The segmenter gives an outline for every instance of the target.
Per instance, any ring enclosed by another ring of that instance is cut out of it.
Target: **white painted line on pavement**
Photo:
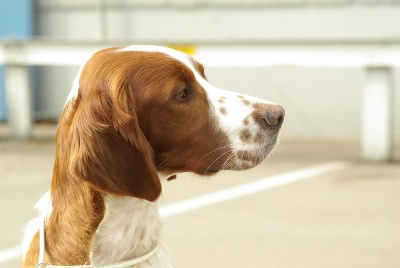
[[[0,263],[4,263],[18,258],[22,255],[22,251],[20,246],[16,246],[11,248],[10,248],[0,251]]]
[[[330,172],[342,170],[346,168],[348,164],[344,162],[329,162],[324,164],[302,169],[273,176],[252,182],[216,192],[185,200],[161,207],[159,210],[161,217],[166,217],[182,213],[209,205],[237,198],[280,186],[296,182],[297,181],[302,180],[320,175]]]
[[[166,205],[161,207],[159,210],[161,217],[167,217],[187,212],[196,209],[217,203],[245,196],[273,188],[285,185],[331,172],[339,171],[345,169],[349,164],[345,162],[329,162],[327,163],[302,169],[277,175],[268,177],[252,182],[244,184],[212,193]],[[21,255],[21,250],[20,246],[17,246],[0,251],[0,263],[4,263],[20,257]]]

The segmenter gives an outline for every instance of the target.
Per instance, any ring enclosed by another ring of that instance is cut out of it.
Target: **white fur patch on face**
[[[274,104],[261,99],[220,89],[212,86],[206,81],[202,81],[202,85],[206,92],[219,128],[223,130],[227,135],[229,139],[235,157],[231,160],[235,165],[235,169],[244,169],[252,167],[256,165],[270,153],[276,142],[276,134],[267,131],[260,126],[260,122],[256,122],[254,114],[257,107]]]
[[[116,52],[132,51],[145,52],[156,52],[163,53],[172,57],[180,61],[190,68],[193,69],[193,65],[191,64],[187,55],[182,52],[166,47],[150,45],[133,45],[120,49],[116,50]]]

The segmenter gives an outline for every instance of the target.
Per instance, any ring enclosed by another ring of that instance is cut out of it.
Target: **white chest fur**
[[[103,265],[117,262],[143,255],[149,252],[154,245],[159,242],[161,225],[159,216],[157,203],[129,197],[120,197],[105,195],[106,206],[106,210],[104,218],[100,225],[92,243],[91,254],[92,263],[96,265]],[[145,268],[150,267],[172,267],[162,244],[156,254],[147,261],[135,267]]]

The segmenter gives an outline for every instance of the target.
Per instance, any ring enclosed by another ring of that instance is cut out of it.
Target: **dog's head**
[[[219,89],[211,85],[206,79],[202,65],[186,54],[167,48],[152,46],[131,46],[123,48],[110,48],[95,53],[81,69],[76,79],[62,116],[57,137],[57,157],[63,159],[65,167],[71,175],[87,182],[99,191],[120,195],[132,196],[153,201],[161,194],[161,186],[158,174],[168,175],[172,176],[181,172],[193,172],[200,175],[214,174],[221,170],[241,170],[253,167],[261,162],[271,151],[277,143],[280,128],[284,118],[284,111],[281,106],[256,98]]]

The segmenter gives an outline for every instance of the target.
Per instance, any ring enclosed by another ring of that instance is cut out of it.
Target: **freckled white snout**
[[[263,117],[264,120],[268,126],[268,127],[279,128],[282,124],[284,119],[285,113],[285,111],[283,107],[279,105],[273,104],[275,105],[269,105],[267,108]]]

